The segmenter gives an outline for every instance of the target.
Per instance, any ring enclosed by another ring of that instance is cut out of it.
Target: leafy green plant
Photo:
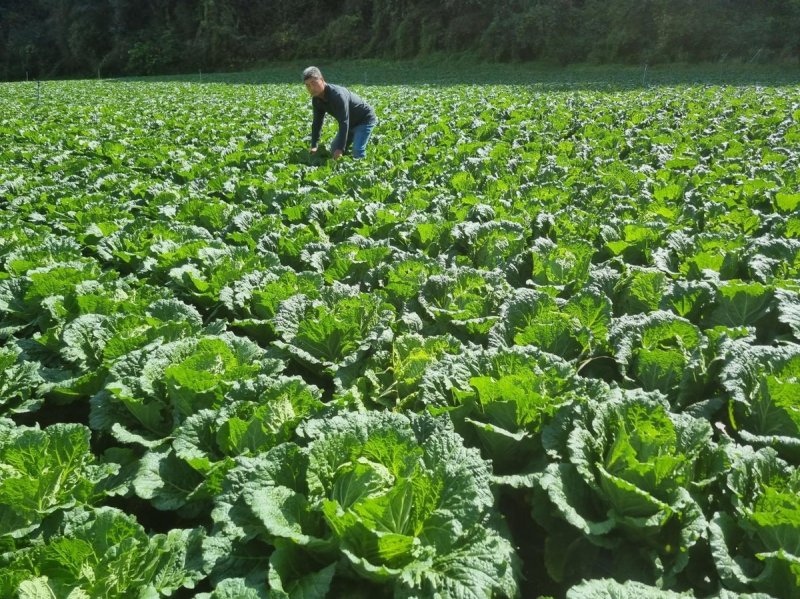
[[[180,265],[202,248],[210,246],[213,238],[207,230],[201,227],[174,224],[166,221],[141,219],[132,221],[100,242],[97,250],[100,258],[112,264],[123,272],[136,272],[143,269],[151,269],[158,264],[164,273]]]
[[[175,428],[192,415],[204,409],[217,409],[227,402],[238,399],[255,399],[269,382],[269,378],[283,370],[283,361],[267,356],[265,351],[251,341],[225,333],[221,335],[204,335],[161,344],[156,343],[128,353],[111,367],[105,387],[92,398],[90,420],[93,429],[112,433],[116,438],[125,443],[134,442],[153,448],[174,433]]]
[[[631,384],[649,391],[662,391],[676,408],[684,407],[705,396],[704,389],[708,383],[710,364],[712,357],[708,342],[698,327],[672,313],[661,311],[654,311],[646,315],[625,317],[615,320],[611,334],[611,343],[615,350],[615,358],[624,376]]]
[[[425,337],[416,333],[405,333],[394,338],[390,348],[378,350],[368,358],[363,368],[342,368],[337,371],[335,380],[338,397],[355,399],[364,405],[390,409],[412,409],[417,406],[420,398],[420,385],[427,372],[436,366],[439,360],[449,355],[458,355],[462,350],[462,345],[454,336],[446,335]]]
[[[149,287],[134,289],[124,285],[91,284],[81,286],[65,296],[63,322],[53,327],[37,339],[37,346],[27,345],[27,351],[33,354],[48,349],[58,348],[59,363],[48,363],[47,382],[43,387],[49,398],[65,404],[90,397],[103,387],[109,370],[116,361],[130,352],[152,343],[166,343],[204,332],[212,334],[221,330],[221,324],[217,323],[204,327],[200,314],[193,308],[176,299],[167,299],[169,294]]]
[[[465,448],[445,420],[386,413],[352,413],[308,421],[301,430],[302,445],[284,444],[257,458],[242,459],[225,484],[225,492],[217,499],[215,534],[234,542],[256,537],[276,546],[270,558],[269,585],[279,595],[301,592],[324,594],[342,591],[358,580],[372,581],[380,595],[393,588],[395,595],[431,597],[443,592],[456,596],[515,596],[517,559],[509,542],[500,534],[489,483],[489,467],[476,452]]]
[[[6,544],[9,539],[18,539],[31,534],[51,515],[79,506],[97,504],[111,489],[106,483],[116,471],[116,465],[99,463],[90,450],[90,430],[83,425],[58,423],[46,428],[16,426],[14,421],[0,418],[0,463],[2,470],[0,481],[0,543]]]
[[[69,262],[53,262],[47,265],[27,270],[26,274],[0,281],[0,334],[6,336],[32,329],[42,332],[61,320],[65,310],[61,304],[63,295],[72,291],[80,284],[90,281],[109,281],[116,278],[114,274],[102,273],[96,261],[86,259]]]
[[[486,334],[497,319],[497,311],[502,302],[510,292],[510,286],[500,274],[490,271],[481,271],[468,267],[461,267],[440,275],[430,276],[421,290],[418,299],[427,317],[455,335],[467,335],[473,337],[481,337]]]
[[[219,493],[221,482],[226,473],[234,464],[233,458],[240,455],[257,455],[294,438],[295,428],[305,419],[321,411],[323,407],[320,390],[305,383],[297,377],[276,377],[266,381],[258,396],[251,400],[237,400],[218,409],[204,409],[188,417],[174,432],[171,439],[160,446],[148,450],[141,460],[132,485],[136,494],[161,510],[180,510],[183,515],[195,514],[207,508],[213,497]]]
[[[711,546],[717,571],[725,588],[738,592],[761,592],[777,597],[791,597],[800,590],[800,529],[796,515],[800,507],[800,473],[780,460],[770,447],[755,451],[748,446],[741,447],[731,446],[727,448],[728,471],[725,475],[723,488],[724,500],[710,522]]]
[[[324,282],[322,276],[317,273],[307,272],[298,272],[286,267],[275,267],[265,271],[260,271],[249,274],[225,287],[220,293],[220,299],[233,318],[230,325],[236,330],[242,330],[257,341],[268,342],[277,338],[273,320],[282,302],[300,293],[311,300],[320,298]]]
[[[561,359],[532,346],[466,351],[456,355],[447,355],[429,368],[422,378],[419,396],[421,403],[434,413],[448,413],[458,431],[468,444],[480,447],[484,456],[491,460],[496,474],[521,474],[543,466],[545,451],[542,445],[542,433],[546,425],[551,423],[558,412],[576,402],[599,401],[606,396],[605,384],[580,378],[573,367]]]
[[[390,264],[385,276],[384,291],[386,292],[387,298],[394,306],[400,309],[413,306],[427,280],[430,276],[440,274],[444,269],[440,263],[423,256],[407,256]]]
[[[721,383],[727,394],[730,421],[744,442],[759,447],[773,447],[785,458],[796,464],[800,461],[800,349],[790,346],[782,348],[748,347],[740,342],[732,342],[728,350],[730,358],[720,374]]]
[[[518,255],[524,251],[527,242],[524,228],[517,223],[506,221],[493,220],[486,223],[467,222],[456,225],[452,233],[457,250],[470,257],[473,268],[488,270],[498,269],[502,271],[508,270],[515,262]]]
[[[331,285],[334,281],[355,285],[375,286],[378,281],[382,279],[389,263],[393,261],[396,253],[391,246],[383,243],[377,243],[365,238],[354,236],[347,241],[337,244],[332,247],[322,246],[308,250],[315,256],[308,261],[315,263],[321,271],[326,282]]]
[[[498,321],[489,333],[489,344],[495,346],[530,345],[569,360],[577,360],[603,351],[607,344],[611,314],[610,301],[595,288],[589,288],[582,293],[574,296],[567,301],[560,301],[541,291],[529,289],[518,290],[503,306]]]
[[[613,391],[604,401],[575,403],[572,416],[566,415],[543,433],[544,447],[556,460],[530,479],[533,487],[532,510],[534,518],[549,532],[545,547],[548,572],[557,580],[574,580],[581,577],[591,578],[604,570],[623,580],[634,579],[668,588],[683,582],[682,573],[691,579],[690,559],[702,559],[702,549],[707,538],[707,524],[701,500],[719,466],[711,439],[711,427],[707,421],[669,411],[667,404],[657,396],[636,392]],[[582,569],[573,568],[578,555],[593,555],[592,559],[581,559]]]
[[[367,351],[391,340],[393,334],[391,327],[395,317],[393,307],[383,302],[380,296],[361,293],[355,288],[338,285],[322,291],[320,299],[314,301],[303,295],[297,295],[283,302],[273,321],[276,330],[282,338],[274,344],[285,350],[295,360],[314,369],[322,367],[334,373],[339,368],[361,360]]]
[[[773,293],[770,288],[759,283],[751,283],[740,281],[730,281],[719,286],[714,309],[709,316],[708,325],[713,326],[720,326],[732,328],[749,326],[756,327],[771,308]]]
[[[0,415],[7,416],[18,413],[23,413],[37,410],[41,406],[42,398],[38,388],[45,382],[40,373],[39,363],[27,361],[21,357],[21,349],[11,345],[0,348]]]
[[[538,286],[546,288],[552,287],[557,293],[571,293],[579,289],[587,280],[589,276],[590,264],[594,251],[591,245],[584,242],[562,243],[555,243],[547,239],[538,239],[530,250],[531,262],[531,281]]]
[[[201,529],[174,529],[165,534],[150,535],[131,517],[114,508],[76,509],[68,514],[43,535],[42,543],[1,557],[0,590],[4,596],[37,597],[146,597],[168,596],[180,588],[192,588],[203,576],[198,552],[202,533]]]
[[[301,223],[290,225],[283,230],[273,231],[263,237],[260,244],[263,249],[273,252],[278,256],[282,264],[296,270],[304,270],[313,269],[312,265],[308,263],[304,254],[307,244],[326,243],[327,237],[317,223]]]
[[[81,245],[69,237],[52,235],[52,234],[32,242],[27,242],[22,240],[3,256],[3,261],[7,274],[14,276],[21,276],[27,274],[30,270],[61,262],[70,262],[79,261],[82,257]]]
[[[170,285],[186,300],[204,308],[214,308],[220,305],[222,292],[227,286],[248,274],[279,265],[277,259],[271,256],[263,257],[254,255],[249,249],[238,247],[205,248],[198,253],[197,257],[169,271]]]
[[[646,314],[660,309],[663,304],[664,296],[669,296],[672,290],[672,284],[667,274],[660,269],[636,267],[631,266],[623,280],[618,285],[623,288],[615,298],[614,306],[624,314]]]

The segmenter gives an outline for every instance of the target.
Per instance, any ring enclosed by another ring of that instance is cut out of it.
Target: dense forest
[[[800,55],[800,0],[438,0],[61,0],[2,0],[0,7],[0,77],[6,80],[68,76],[107,76],[241,68],[263,61],[299,58],[409,58],[441,53],[470,53],[487,60],[504,61],[540,60],[555,63],[645,63],[718,61],[797,63]]]

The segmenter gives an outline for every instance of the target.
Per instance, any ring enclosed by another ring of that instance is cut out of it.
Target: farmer
[[[303,81],[312,98],[313,117],[310,152],[316,153],[324,117],[326,113],[330,114],[338,121],[339,130],[331,145],[334,159],[339,159],[352,143],[352,156],[357,159],[365,157],[368,140],[377,120],[374,110],[361,98],[344,87],[326,83],[318,67],[310,66],[303,71]]]

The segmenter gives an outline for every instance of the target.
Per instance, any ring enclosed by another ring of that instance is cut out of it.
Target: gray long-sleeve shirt
[[[377,119],[373,108],[361,98],[344,87],[332,84],[326,84],[322,97],[312,97],[313,117],[311,140],[311,147],[317,147],[325,114],[330,114],[338,121],[339,130],[331,146],[331,151],[344,150],[350,129],[361,124],[377,124]]]

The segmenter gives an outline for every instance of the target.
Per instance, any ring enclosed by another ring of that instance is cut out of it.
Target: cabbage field
[[[297,83],[243,84],[177,81],[89,81],[0,83],[0,597],[270,599],[798,597],[800,593],[800,87],[788,85],[381,85],[344,81],[375,107],[380,119],[363,162],[308,154],[312,107],[297,73]],[[329,118],[322,140],[336,133]]]

